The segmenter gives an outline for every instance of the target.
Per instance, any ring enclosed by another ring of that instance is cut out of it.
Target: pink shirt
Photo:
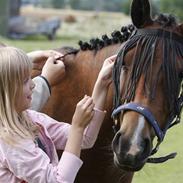
[[[0,183],[20,183],[24,180],[25,182],[32,183],[73,183],[77,173],[82,165],[82,160],[73,154],[65,151],[63,153],[60,160],[58,160],[56,149],[64,150],[68,136],[70,124],[59,122],[42,113],[39,113],[35,111],[27,110],[28,114],[34,122],[41,126],[42,135],[41,137],[45,146],[48,151],[49,148],[49,156],[35,143],[31,140],[25,140],[18,146],[11,146],[7,144],[0,140]],[[94,144],[98,135],[101,125],[105,115],[105,112],[96,109],[95,114],[91,122],[85,130],[82,143],[82,148],[91,148]]]

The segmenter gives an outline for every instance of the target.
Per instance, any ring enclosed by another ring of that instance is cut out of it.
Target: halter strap
[[[147,107],[145,107],[139,104],[131,102],[132,103],[126,103],[128,104],[121,105],[112,112],[112,118],[113,118],[119,113],[122,111],[131,110],[131,111],[135,111],[139,113],[144,116],[154,129],[157,136],[160,142],[162,142],[165,135],[165,134],[161,129],[158,124],[158,123],[153,115]]]

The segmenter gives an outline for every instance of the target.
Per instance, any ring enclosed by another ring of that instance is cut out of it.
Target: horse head
[[[160,161],[164,161],[175,156],[175,154],[159,159],[148,158],[157,151],[159,145],[163,140],[167,130],[169,128],[178,122],[181,108],[183,103],[181,86],[183,66],[183,24],[179,25],[173,16],[160,14],[157,18],[153,19],[151,17],[151,8],[148,0],[133,0],[131,7],[131,16],[133,24],[137,27],[132,35],[126,42],[118,54],[118,55],[113,72],[115,90],[114,105],[114,110],[112,116],[114,118],[116,133],[112,143],[112,146],[114,154],[114,162],[119,168],[131,171],[137,171],[141,169],[146,162]],[[155,137],[157,137],[157,145],[153,147]]]

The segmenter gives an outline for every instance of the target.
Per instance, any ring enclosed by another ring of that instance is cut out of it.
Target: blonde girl
[[[105,60],[102,68],[100,72],[93,91],[92,97],[86,96],[77,104],[71,125],[63,122],[59,122],[42,113],[41,113],[27,109],[30,107],[34,85],[34,84],[30,76],[32,65],[28,57],[22,50],[11,47],[0,48],[0,182],[17,183],[64,183],[62,182],[70,183],[74,182],[75,177],[83,162],[80,157],[81,148],[91,148],[95,142],[100,128],[105,115],[104,109],[104,105],[109,85],[111,81],[110,76],[116,55]],[[56,149],[64,150],[60,160],[58,160]]]

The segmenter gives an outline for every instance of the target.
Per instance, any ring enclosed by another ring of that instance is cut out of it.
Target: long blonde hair
[[[33,124],[31,120],[27,117],[26,112],[21,112],[23,113],[18,114],[16,110],[16,104],[15,106],[17,96],[20,96],[23,91],[23,84],[25,77],[30,73],[32,68],[32,64],[27,55],[22,50],[12,47],[5,47],[0,49],[0,138],[10,144],[14,144],[19,141],[16,139],[29,138],[34,138],[37,132],[37,126]]]

